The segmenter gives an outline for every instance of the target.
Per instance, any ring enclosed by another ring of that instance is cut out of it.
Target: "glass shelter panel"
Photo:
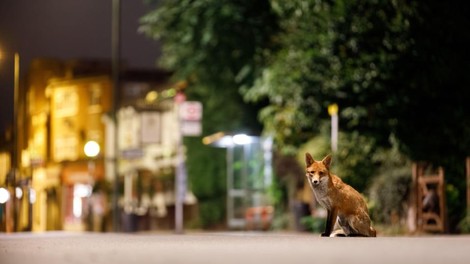
[[[267,190],[272,182],[272,144],[272,140],[268,138],[250,137],[251,139],[247,144],[234,144],[227,147],[227,220],[229,228],[247,228],[247,220],[252,219],[249,212],[255,212],[260,208],[270,207],[271,208]]]

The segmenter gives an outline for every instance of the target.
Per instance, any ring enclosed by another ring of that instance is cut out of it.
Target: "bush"
[[[397,215],[400,220],[406,216],[406,203],[410,187],[411,179],[411,170],[408,166],[407,168],[399,168],[391,169],[381,174],[373,180],[369,193],[369,197],[372,205],[370,209],[371,217],[376,221],[387,224],[391,224],[395,222],[392,218]]]
[[[199,138],[186,138],[185,142],[188,149],[187,161],[186,161],[188,172],[188,188],[193,191],[198,200],[199,218],[195,221],[198,225],[197,228],[211,228],[224,224],[225,218],[226,176],[225,171],[225,149],[211,147],[203,145]]]
[[[199,218],[197,222],[201,228],[208,229],[216,229],[221,226],[225,224],[224,222],[226,210],[225,206],[226,204],[225,199],[215,198],[214,199],[200,200],[199,203]]]
[[[326,220],[325,218],[319,218],[310,216],[306,216],[301,219],[301,224],[307,229],[305,230],[310,232],[317,233],[321,233],[323,232],[325,228]]]
[[[392,137],[391,141],[392,147],[389,149],[381,149],[376,152],[373,157],[374,161],[380,164],[377,176],[373,180],[369,190],[369,196],[371,203],[371,217],[376,221],[386,224],[396,224],[395,222],[406,217],[406,204],[410,189],[412,176],[411,173],[411,162],[400,153],[397,146],[396,142]]]
[[[467,210],[467,213],[465,217],[459,222],[458,227],[460,232],[465,233],[470,233],[470,210]]]

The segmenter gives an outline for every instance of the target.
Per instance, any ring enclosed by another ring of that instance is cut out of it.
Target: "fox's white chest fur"
[[[331,200],[328,194],[328,180],[330,180],[326,177],[324,177],[320,179],[320,183],[317,185],[311,184],[313,183],[309,181],[311,187],[313,191],[315,197],[319,204],[326,209],[330,210],[332,206]]]

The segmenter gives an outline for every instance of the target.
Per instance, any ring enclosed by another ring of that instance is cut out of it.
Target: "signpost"
[[[328,112],[331,117],[331,147],[333,152],[336,152],[337,150],[338,138],[338,105],[336,104],[332,104],[328,106]]]
[[[201,102],[195,101],[188,101],[181,103],[179,110],[180,122],[181,132],[183,136],[200,136],[202,133],[202,127],[201,123],[202,115],[202,106]]]
[[[180,132],[177,154],[177,162],[175,187],[176,191],[175,208],[175,231],[178,235],[183,233],[183,211],[184,199],[186,194],[187,184],[187,173],[184,160],[183,136],[197,136],[201,135],[202,131],[201,121],[202,117],[202,103],[195,101],[185,101],[180,99],[176,98],[175,102],[178,107],[178,117]]]
[[[181,103],[179,110],[180,119],[183,121],[201,121],[202,117],[202,103],[197,101],[186,101]]]

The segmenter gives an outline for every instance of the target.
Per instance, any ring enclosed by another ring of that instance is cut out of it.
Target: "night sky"
[[[87,58],[111,59],[111,22],[112,0],[0,0],[0,49],[2,56],[0,60],[0,136],[11,121],[13,109],[13,78],[14,53],[18,52],[20,56],[20,75],[24,78],[31,60],[38,57],[49,57],[63,59]],[[140,17],[155,7],[144,4],[143,0],[121,0],[121,57],[130,68],[155,68],[156,60],[160,53],[159,45],[154,41],[137,32]]]

